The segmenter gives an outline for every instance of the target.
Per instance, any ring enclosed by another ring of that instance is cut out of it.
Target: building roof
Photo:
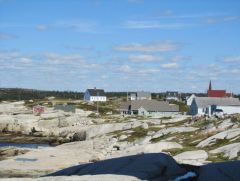
[[[87,89],[87,90],[91,96],[106,96],[104,90],[102,89]]]
[[[229,95],[227,95],[225,90],[208,90],[208,97],[226,97]]]
[[[221,106],[240,106],[240,102],[238,98],[226,97],[218,98],[220,97],[195,97],[194,99],[198,107],[207,107],[212,105]]]
[[[131,106],[131,110],[137,110],[142,107],[143,108],[148,111],[163,112],[178,112],[179,110],[179,106],[177,105],[171,105],[167,102],[165,101],[147,100],[134,100],[136,101],[131,101],[123,102],[120,107],[120,110],[128,110],[129,108],[129,106]]]

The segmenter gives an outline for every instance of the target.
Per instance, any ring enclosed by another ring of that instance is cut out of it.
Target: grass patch
[[[217,153],[219,154],[209,155],[209,156],[207,160],[216,163],[214,162],[219,162],[228,161],[229,160],[227,156],[226,158],[224,155],[224,153]]]
[[[117,110],[117,106],[116,106],[113,101],[108,101],[106,102],[99,102],[98,105],[98,110],[100,114],[104,115],[109,112],[112,112],[112,114],[117,114],[120,112]],[[97,104],[96,102],[92,104],[90,104],[83,102],[84,103],[80,103],[76,104],[76,108],[82,109],[86,111],[97,111]]]
[[[184,147],[181,149],[182,148],[177,148],[165,150],[162,151],[167,152],[168,152],[172,155],[170,156],[175,156],[181,153],[188,151],[193,151],[198,150],[196,148],[192,147]]]
[[[143,137],[147,136],[148,130],[146,129],[144,129],[140,127],[137,127],[132,130],[135,132],[131,133],[131,134],[126,140],[126,141],[131,142],[133,142],[138,139]]]
[[[157,143],[158,142],[166,139],[173,136],[175,134],[168,134],[155,138],[153,138],[149,141],[152,143]]]
[[[166,117],[162,117],[159,119],[164,120],[172,119],[172,117],[170,116]]]

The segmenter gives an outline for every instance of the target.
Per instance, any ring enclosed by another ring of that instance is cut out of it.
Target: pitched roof
[[[238,98],[226,97],[218,98],[220,97],[194,97],[195,101],[199,108],[200,107],[206,107],[211,105],[222,106],[240,106],[240,102]]]
[[[208,97],[227,97],[226,91],[224,90],[208,90]]]
[[[105,96],[105,93],[103,89],[87,89],[87,90],[91,96]]]
[[[171,105],[167,102],[165,101],[147,100],[134,100],[136,101],[131,101],[123,102],[120,107],[120,110],[128,110],[129,108],[129,106],[131,106],[131,110],[137,110],[142,107],[148,111],[165,112],[178,112],[179,110],[179,106],[177,105]]]

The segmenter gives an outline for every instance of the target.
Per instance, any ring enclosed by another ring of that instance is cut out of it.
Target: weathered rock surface
[[[236,158],[238,156],[238,152],[240,152],[240,143],[234,143],[232,144],[226,145],[210,151],[210,153],[216,154],[220,153],[224,153],[224,156],[229,158],[230,159]]]
[[[217,130],[216,126],[212,123],[208,124],[203,130],[202,133],[205,134],[211,133],[216,131]]]
[[[25,148],[11,147],[0,147],[0,160],[3,160],[9,158],[7,157],[11,157],[24,154],[30,151],[31,150],[33,150],[29,148]]]
[[[217,139],[228,139],[228,140],[233,138],[239,135],[240,135],[240,128],[235,128],[237,129],[233,129],[227,130],[223,132],[221,132],[206,139],[200,142],[197,146],[197,147],[201,147],[202,148],[210,145],[215,143]]]
[[[187,151],[179,154],[175,156],[174,157],[175,160],[179,163],[189,164],[194,165],[203,165],[208,157],[208,155],[206,151],[202,150],[199,150],[195,151]]]
[[[128,138],[129,137],[125,135],[121,135],[119,138],[120,141],[124,140]]]
[[[217,128],[220,132],[221,131],[225,130],[233,126],[235,124],[230,120],[232,119],[227,119],[225,120],[220,124],[217,126]]]
[[[149,127],[147,123],[146,122],[144,123],[140,126],[144,129],[148,129]]]
[[[190,132],[192,132],[197,130],[200,128],[190,127],[186,127],[183,126],[179,127],[171,127],[162,129],[154,134],[152,137],[152,138],[156,138],[160,137],[164,135],[175,133]]]
[[[121,152],[119,152],[110,156],[111,158],[116,157],[131,155],[141,154],[146,153],[158,153],[163,151],[166,150],[177,148],[181,148],[183,147],[179,144],[175,142],[162,142],[164,141],[152,144],[134,145],[127,147]]]
[[[76,142],[64,144],[56,147],[40,148],[29,152],[23,155],[20,155],[0,162],[0,176],[9,173],[14,175],[13,171],[19,175],[30,176],[38,176],[52,172],[61,169],[81,163],[88,163],[92,158],[95,153],[93,150],[93,145],[92,141],[84,141],[80,142]]]

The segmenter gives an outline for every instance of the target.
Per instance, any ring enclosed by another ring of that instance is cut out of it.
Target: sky
[[[154,92],[174,91],[187,92],[206,92],[210,79],[214,89],[225,89],[229,92],[240,93],[240,0],[127,0],[0,0],[0,87],[13,87],[46,90],[53,90],[84,91],[88,88],[102,88],[108,91],[135,91],[142,90]]]

